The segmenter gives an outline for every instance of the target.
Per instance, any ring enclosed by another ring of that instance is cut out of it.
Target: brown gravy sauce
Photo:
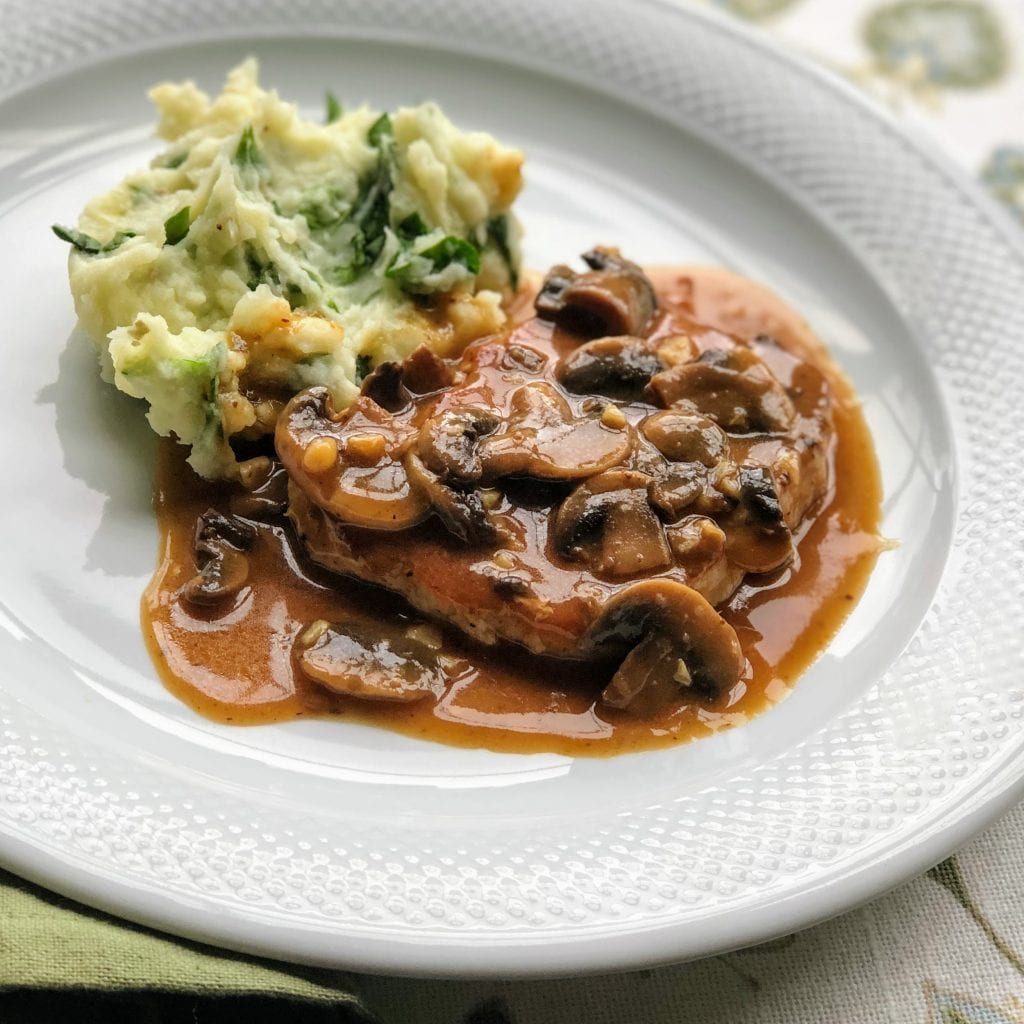
[[[835,433],[830,455],[830,488],[816,514],[803,522],[794,561],[780,572],[745,583],[721,611],[737,632],[749,665],[744,677],[718,700],[685,702],[652,719],[595,705],[612,669],[536,656],[507,643],[487,649],[448,631],[444,649],[469,663],[440,699],[396,705],[331,694],[298,671],[291,649],[296,638],[312,620],[424,621],[398,598],[372,586],[330,574],[307,560],[284,522],[261,526],[250,556],[250,582],[230,612],[201,610],[179,599],[180,588],[195,574],[192,545],[196,517],[211,507],[226,511],[231,488],[200,481],[185,463],[183,447],[166,440],[159,449],[154,502],[161,535],[159,565],[142,599],[142,629],[158,672],[170,691],[208,719],[235,724],[264,724],[308,716],[341,718],[447,744],[509,752],[601,756],[666,746],[736,726],[779,700],[828,644],[863,591],[879,550],[880,480],[872,442],[852,388],[804,325],[769,292],[723,271],[691,267],[651,269],[663,310],[685,330],[700,325],[749,337],[763,332],[783,336],[788,348],[825,371],[833,392]],[[529,299],[520,299],[512,315],[530,316]]]

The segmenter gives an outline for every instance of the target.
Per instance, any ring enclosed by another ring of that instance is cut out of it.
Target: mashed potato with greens
[[[99,347],[104,375],[129,395],[147,400],[153,429],[192,446],[190,464],[205,477],[231,477],[239,472],[230,437],[252,437],[270,431],[283,397],[312,384],[328,385],[340,406],[352,401],[362,377],[379,362],[402,358],[423,343],[441,354],[456,351],[473,338],[498,330],[505,321],[501,303],[517,285],[519,228],[509,210],[521,186],[522,155],[482,133],[461,133],[432,102],[383,114],[363,107],[344,113],[331,98],[326,124],[303,119],[294,105],[259,87],[254,60],[233,69],[221,95],[212,100],[192,83],[159,85],[150,93],[160,113],[159,134],[169,145],[150,165],[87,205],[76,229],[54,228],[71,245],[70,282],[81,324]]]

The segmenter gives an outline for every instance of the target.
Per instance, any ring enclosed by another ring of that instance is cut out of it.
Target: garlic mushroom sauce
[[[646,270],[657,292],[659,311],[653,338],[692,337],[701,353],[736,339],[771,337],[779,342],[757,350],[795,396],[801,391],[795,382],[805,364],[826,380],[832,403],[821,490],[792,533],[794,556],[779,568],[746,577],[724,602],[714,601],[722,617],[735,631],[745,663],[737,679],[716,695],[681,682],[677,699],[638,712],[600,699],[624,657],[596,653],[581,660],[532,651],[508,639],[486,644],[417,610],[394,592],[315,565],[284,514],[245,519],[255,527],[245,584],[226,603],[197,604],[184,595],[196,575],[196,523],[208,509],[231,515],[240,485],[202,481],[185,463],[185,451],[171,441],[162,442],[156,476],[155,504],[161,535],[159,565],[141,603],[145,639],[162,679],[173,693],[211,720],[236,724],[259,724],[308,716],[341,718],[448,744],[510,752],[544,752],[600,756],[665,746],[736,726],[778,701],[829,643],[863,591],[878,553],[881,486],[872,442],[852,387],[799,317],[766,289],[726,271],[690,266]],[[415,645],[444,666],[443,681],[420,699],[405,702],[363,699],[338,693],[316,680],[303,653],[309,648],[311,623],[347,624],[356,635]],[[351,547],[358,550],[360,537],[398,563],[458,580],[482,559],[503,557],[417,529],[405,531],[355,531]],[[529,346],[556,365],[586,340],[533,316],[534,287],[522,290],[509,313],[515,329],[529,331]],[[516,557],[532,566],[550,564],[552,581],[565,568],[553,553],[544,516],[541,528],[524,533]],[[635,416],[628,401],[601,422],[614,425]],[[742,457],[769,443],[747,434]],[[533,579],[533,591],[544,602],[545,579]]]

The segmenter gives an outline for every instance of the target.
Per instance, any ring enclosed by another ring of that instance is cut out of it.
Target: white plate
[[[299,961],[382,971],[448,974],[538,974],[621,968],[706,954],[796,929],[862,901],[935,862],[1017,799],[1021,788],[1022,427],[1017,390],[1024,371],[1024,250],[1008,222],[941,160],[841,86],[729,24],[666,4],[528,0],[505,6],[465,0],[157,2],[45,5],[0,41],[0,206],[4,352],[0,610],[0,857],[11,869],[98,907],[196,939]],[[463,125],[485,127],[528,151],[528,185],[521,202],[530,264],[541,267],[608,240],[643,262],[703,260],[728,264],[775,287],[806,314],[857,383],[879,449],[885,484],[884,532],[902,544],[880,560],[866,596],[831,647],[784,703],[741,730],[671,750],[605,760],[503,755],[434,746],[364,727],[322,721],[233,730],[200,720],[158,684],[139,636],[138,599],[156,556],[148,471],[153,443],[137,406],[98,383],[87,342],[74,332],[61,247],[47,229],[153,152],[144,89],[158,78],[192,76],[213,89],[236,58],[260,55],[265,80],[318,111],[324,90],[387,107],[432,96]]]

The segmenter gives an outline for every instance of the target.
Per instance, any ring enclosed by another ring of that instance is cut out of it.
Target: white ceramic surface
[[[411,974],[519,974],[615,969],[702,955],[781,934],[846,908],[933,864],[1021,795],[1022,434],[1013,387],[1024,369],[1024,246],[1007,221],[941,160],[841,86],[723,21],[661,3],[523,2],[508,7],[457,0],[355,3],[228,0],[214,10],[195,2],[48,4],[49,32],[31,33],[32,11],[19,8],[19,30],[0,41],[0,289],[6,309],[0,399],[9,427],[0,462],[0,863],[83,901],[192,938],[305,962]],[[262,58],[264,82],[317,111],[325,89],[384,107],[435,97],[461,125],[485,127],[528,152],[528,185],[521,201],[528,263],[539,268],[606,241],[644,262],[714,261],[768,282],[804,312],[856,382],[878,447],[885,483],[884,532],[901,545],[881,558],[865,597],[835,641],[785,701],[744,728],[676,749],[599,761],[450,749],[351,724],[315,721],[240,730],[211,725],[171,698],[156,679],[138,633],[138,599],[156,558],[149,474],[153,444],[139,407],[98,382],[90,346],[75,330],[63,252],[47,225],[73,221],[85,199],[152,154],[145,88],[155,80],[190,76],[214,90],[231,63],[252,52]]]

